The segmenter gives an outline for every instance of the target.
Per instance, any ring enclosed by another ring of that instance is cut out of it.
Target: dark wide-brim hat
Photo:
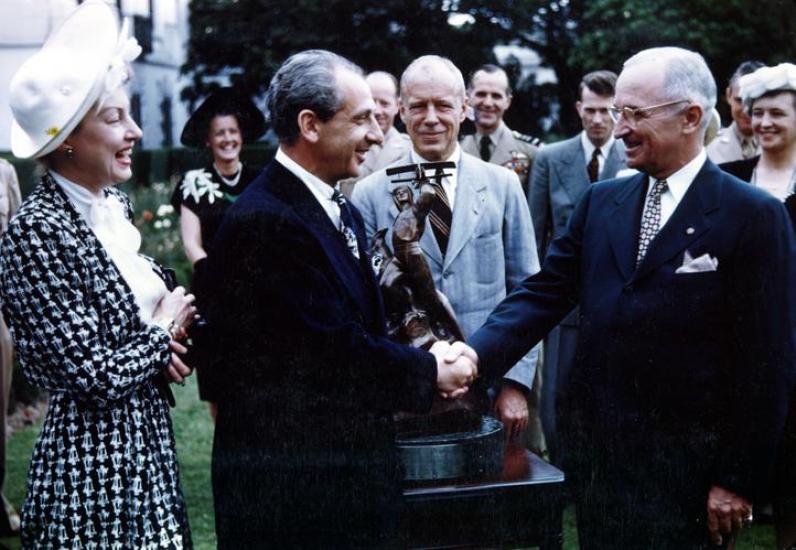
[[[207,141],[209,126],[212,119],[219,114],[226,115],[230,114],[236,116],[244,141],[249,142],[256,141],[265,131],[265,117],[249,97],[243,95],[231,87],[220,88],[209,95],[191,116],[183,129],[180,140],[183,145],[194,147],[204,147]]]

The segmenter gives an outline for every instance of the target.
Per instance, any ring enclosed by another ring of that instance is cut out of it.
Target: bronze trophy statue
[[[387,170],[387,176],[394,176],[392,194],[398,213],[394,221],[391,234],[386,227],[375,233],[371,249],[373,265],[384,299],[389,335],[395,341],[427,349],[436,341],[465,341],[449,301],[435,286],[428,262],[419,244],[436,194],[434,178],[438,186],[447,169],[456,169],[453,162],[436,162],[395,167]],[[396,415],[396,439],[405,467],[407,480],[414,481],[475,476],[493,473],[502,465],[503,426],[498,420],[481,414],[485,407],[483,392],[472,390],[456,401],[436,396],[430,413],[423,415],[400,413]],[[391,251],[387,241],[388,232],[390,236]]]

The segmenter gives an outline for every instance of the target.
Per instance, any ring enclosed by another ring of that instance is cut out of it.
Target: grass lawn
[[[210,477],[210,462],[213,428],[205,404],[199,401],[194,376],[183,387],[173,386],[178,406],[172,411],[183,486],[187,502],[194,544],[197,550],[209,550],[215,548],[214,523]],[[8,445],[7,454],[6,494],[18,507],[23,502],[25,491],[25,478],[31,450],[38,431],[38,426],[16,432]],[[743,532],[736,546],[736,550],[770,550],[775,548],[773,530],[770,526],[758,525]],[[565,550],[574,550],[578,549],[574,513],[570,508],[565,515]],[[0,542],[14,549],[20,548],[19,539],[0,539]]]

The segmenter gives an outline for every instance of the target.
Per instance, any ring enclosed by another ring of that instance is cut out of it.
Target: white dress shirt
[[[449,176],[442,179],[442,186],[447,196],[449,205],[452,211],[454,207],[456,189],[457,185],[457,176],[458,168],[461,157],[461,150],[458,143],[454,151],[444,162],[454,162],[456,167]],[[416,164],[421,163],[427,163],[432,162],[422,158],[413,148],[410,155],[412,162]],[[436,174],[427,173],[426,176],[431,178]]]
[[[679,170],[665,179],[668,185],[667,189],[661,196],[661,210],[660,227],[663,227],[672,215],[678,205],[689,188],[696,176],[702,168],[707,158],[704,147],[695,158],[690,161]],[[654,186],[655,179],[650,177],[647,193],[648,196]]]
[[[332,198],[335,188],[325,183],[316,176],[312,174],[287,155],[280,147],[275,156],[275,160],[281,164],[303,182],[324,210],[335,227],[341,230],[342,224],[339,205]]]

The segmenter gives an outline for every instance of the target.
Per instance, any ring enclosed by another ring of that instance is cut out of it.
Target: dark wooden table
[[[562,518],[565,501],[563,472],[522,447],[508,444],[505,451],[504,468],[500,475],[486,479],[448,481],[435,484],[411,485],[404,488],[406,507],[402,530],[411,548],[516,548],[537,546],[542,550],[561,550],[563,543]]]

